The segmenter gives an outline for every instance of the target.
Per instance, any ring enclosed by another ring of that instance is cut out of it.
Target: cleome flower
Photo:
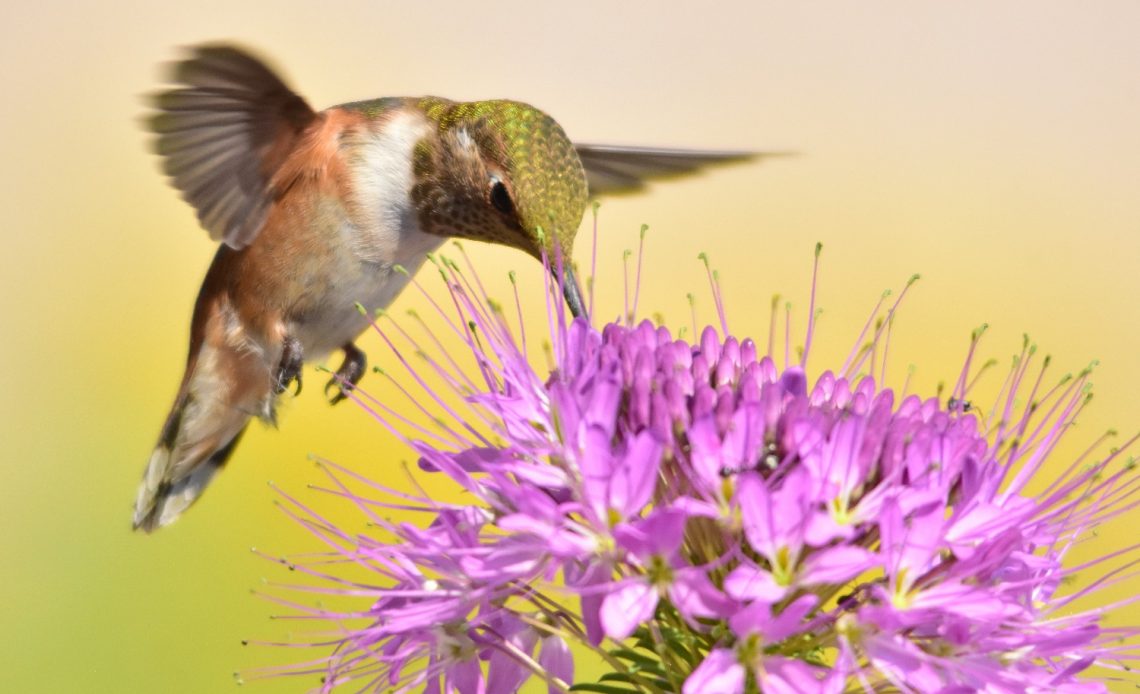
[[[949,400],[883,388],[873,365],[898,302],[864,329],[872,338],[839,368],[808,373],[812,321],[798,362],[728,333],[725,319],[688,340],[655,323],[568,321],[557,308],[558,287],[549,287],[552,370],[540,373],[528,362],[524,326],[517,339],[503,310],[454,262],[435,258],[455,306],[440,313],[474,358],[476,378],[444,350],[414,369],[396,341],[428,354],[397,322],[380,316],[374,326],[423,393],[411,401],[437,424],[419,425],[402,409],[357,390],[350,396],[416,451],[424,475],[446,476],[462,491],[455,503],[399,492],[378,480],[388,461],[364,475],[325,461],[332,492],[357,505],[372,530],[362,535],[338,526],[288,495],[288,513],[330,545],[329,553],[290,564],[351,607],[310,609],[291,603],[302,617],[332,624],[323,655],[287,672],[322,676],[319,691],[512,692],[536,677],[553,693],[575,686],[575,659],[591,658],[612,670],[598,685],[579,681],[574,690],[705,693],[877,691],[931,692],[1106,691],[1102,680],[1137,660],[1137,628],[1103,627],[1101,617],[1122,604],[1078,609],[1075,604],[1109,584],[1136,580],[1134,546],[1080,566],[1065,566],[1066,554],[1097,525],[1137,505],[1140,478],[1122,456],[1134,439],[1098,458],[1092,451],[1047,484],[1031,483],[1088,400],[1088,370],[1046,388],[1043,369],[1031,377],[1035,351],[1028,343],[1016,358],[994,406],[983,411],[967,400],[979,370],[971,366],[980,330]],[[1104,577],[1079,590],[1061,590],[1075,572],[1097,568]],[[424,524],[388,520],[393,510],[423,514]],[[429,377],[449,383],[450,399],[426,382]]]

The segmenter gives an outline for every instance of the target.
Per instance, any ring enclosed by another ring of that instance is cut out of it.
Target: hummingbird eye
[[[490,192],[490,202],[498,211],[506,215],[512,215],[514,212],[514,205],[505,185],[501,180],[496,179],[492,179],[492,184]]]

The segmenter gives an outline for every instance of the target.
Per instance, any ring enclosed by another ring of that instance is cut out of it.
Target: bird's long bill
[[[568,306],[572,315],[576,318],[588,317],[578,281],[572,268],[568,264],[563,266],[562,271],[562,277],[558,278],[558,269],[552,266],[551,271],[555,275],[555,279],[561,286]]]

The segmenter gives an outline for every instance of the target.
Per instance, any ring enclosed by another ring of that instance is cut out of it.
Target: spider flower
[[[321,675],[320,691],[512,692],[536,676],[554,693],[575,684],[575,659],[593,658],[611,670],[602,684],[578,683],[585,691],[719,693],[883,691],[943,692],[1106,691],[1102,680],[1137,660],[1136,628],[1102,626],[1102,616],[1122,604],[1078,608],[1095,590],[1136,578],[1130,547],[1077,567],[1065,565],[1070,549],[1101,523],[1136,506],[1140,481],[1120,449],[1083,456],[1047,484],[1034,479],[1088,400],[1088,370],[1048,388],[1028,343],[1015,360],[994,406],[983,410],[968,401],[978,370],[972,364],[978,333],[951,398],[922,397],[884,387],[875,365],[897,301],[841,367],[808,371],[812,323],[799,361],[729,333],[714,282],[722,329],[706,328],[691,341],[649,321],[594,324],[549,310],[553,369],[539,371],[528,361],[525,335],[455,262],[436,260],[453,300],[443,324],[466,345],[474,370],[443,350],[414,368],[397,343],[430,355],[399,323],[378,317],[375,327],[419,389],[419,396],[389,377],[435,425],[416,424],[403,407],[354,390],[352,397],[415,450],[423,474],[449,477],[461,492],[452,503],[397,491],[379,480],[392,469],[386,460],[364,475],[324,462],[335,493],[357,504],[370,526],[363,535],[338,526],[289,496],[289,513],[332,546],[328,556],[292,563],[352,608],[296,609],[335,626],[319,644],[327,654],[289,671]],[[1060,590],[1077,571],[1099,570],[1103,577],[1078,590]],[[392,510],[422,513],[423,524],[388,520]],[[557,307],[558,287],[549,287],[549,305]],[[446,382],[451,398],[427,381]],[[345,564],[365,578],[340,575]]]

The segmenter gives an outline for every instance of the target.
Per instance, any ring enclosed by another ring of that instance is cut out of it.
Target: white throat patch
[[[361,260],[383,264],[405,263],[409,254],[422,254],[442,240],[435,237],[425,238],[419,227],[411,195],[414,180],[413,157],[416,144],[430,132],[430,125],[422,115],[414,112],[396,112],[377,132],[361,132],[348,158],[354,190],[355,203],[353,211],[351,242]]]

